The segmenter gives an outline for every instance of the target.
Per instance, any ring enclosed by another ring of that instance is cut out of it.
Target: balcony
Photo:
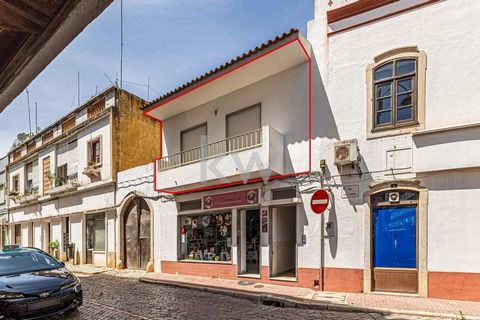
[[[79,174],[75,173],[68,176],[60,177],[55,178],[54,181],[55,187],[54,187],[47,191],[47,193],[51,196],[53,196],[68,192],[75,191],[79,186],[78,179],[78,175]]]
[[[264,177],[266,178],[271,175],[283,174],[284,168],[284,136],[268,125],[258,130],[249,132],[178,153],[167,156],[157,161],[157,171],[156,188],[162,190],[179,191],[209,185],[221,184]]]

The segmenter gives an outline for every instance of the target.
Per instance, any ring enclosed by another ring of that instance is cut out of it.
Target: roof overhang
[[[218,73],[215,69],[212,74],[193,81],[193,85],[188,84],[176,90],[173,94],[168,94],[166,98],[161,98],[146,107],[144,113],[149,116],[157,120],[162,121],[214,100],[235,91],[299,65],[310,61],[311,53],[311,44],[298,32],[293,32],[287,36],[270,44],[265,48],[259,49],[257,48],[255,53],[250,55],[246,58],[244,56],[236,57],[238,62],[232,63],[226,68],[222,65]]]
[[[0,113],[4,110],[38,75],[86,26],[103,12],[113,0],[61,0],[57,1],[0,1]]]

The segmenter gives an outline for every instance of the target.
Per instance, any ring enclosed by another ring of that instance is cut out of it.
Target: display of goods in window
[[[179,259],[193,260],[209,262],[209,261],[231,263],[231,248],[232,244],[231,233],[231,213],[219,213],[217,214],[199,215],[180,218],[181,228],[181,241]],[[227,220],[230,221],[228,225],[224,222]],[[225,218],[229,215],[228,219]]]

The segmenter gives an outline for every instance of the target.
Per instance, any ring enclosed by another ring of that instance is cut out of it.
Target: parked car
[[[74,310],[82,304],[83,298],[82,287],[80,281],[75,275],[65,268],[64,264],[43,251],[35,248],[21,248],[15,245],[4,246],[0,253],[0,319],[39,319],[57,315],[61,315]]]

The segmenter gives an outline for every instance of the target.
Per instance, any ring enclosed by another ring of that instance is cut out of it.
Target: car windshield
[[[39,271],[58,269],[64,267],[60,263],[53,258],[41,252],[18,250],[20,251],[0,251],[0,276],[25,273]]]

